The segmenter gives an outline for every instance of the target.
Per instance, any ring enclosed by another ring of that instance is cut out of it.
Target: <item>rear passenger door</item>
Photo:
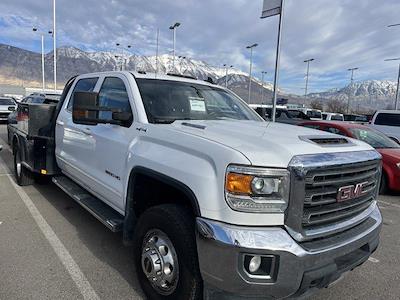
[[[86,92],[94,91],[99,78],[98,76],[92,76],[87,78],[78,78],[68,95],[66,102],[61,109],[56,122],[56,154],[57,162],[64,172],[70,177],[89,190],[93,183],[93,180],[90,176],[90,170],[95,162],[93,156],[93,152],[95,149],[95,141],[90,133],[90,126],[73,123],[72,116],[72,106],[74,93],[79,91]]]
[[[95,142],[95,147],[91,155],[95,161],[93,167],[91,177],[95,178],[96,182],[94,188],[101,199],[120,212],[124,213],[124,184],[127,176],[126,167],[129,156],[128,150],[130,145],[138,134],[138,131],[131,128],[134,121],[133,116],[132,120],[122,125],[106,124],[99,124],[91,128],[91,135]],[[124,112],[130,112],[134,116],[135,112],[133,97],[127,78],[124,75],[116,74],[112,76],[105,77],[99,90],[99,106],[115,109],[117,108]],[[99,118],[107,120],[112,120],[112,112],[99,112]]]

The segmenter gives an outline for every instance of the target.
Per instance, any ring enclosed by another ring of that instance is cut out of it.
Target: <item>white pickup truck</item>
[[[40,104],[21,104],[18,108],[16,131],[12,138],[16,179],[20,185],[31,184],[42,176],[51,177],[53,182],[113,231],[123,231],[123,242],[134,245],[137,275],[148,299],[209,299],[244,298],[276,299],[307,295],[338,280],[342,274],[362,264],[378,247],[382,218],[376,203],[381,170],[381,156],[368,145],[356,140],[302,127],[266,122],[232,92],[210,83],[179,76],[124,72],[107,72],[81,75],[68,81],[58,105]]]
[[[395,141],[400,144],[400,110],[380,110],[375,113],[369,125],[371,127],[382,132]]]

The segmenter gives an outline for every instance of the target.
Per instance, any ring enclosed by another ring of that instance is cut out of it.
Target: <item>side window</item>
[[[74,92],[92,92],[94,89],[98,80],[98,77],[94,77],[96,78],[87,78],[81,79],[77,82],[71,95],[72,95],[67,107],[68,112],[69,111],[72,111],[73,99]]]
[[[322,114],[323,121],[324,120],[326,120],[328,115],[326,114]]]
[[[123,112],[127,112],[132,113],[128,94],[124,82],[120,78],[114,77],[106,77],[99,92],[99,106],[114,109],[119,109]],[[101,111],[99,114],[99,118],[105,120],[112,120],[112,112],[105,111]]]

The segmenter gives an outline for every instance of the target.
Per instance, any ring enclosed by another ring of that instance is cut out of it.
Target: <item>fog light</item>
[[[258,271],[261,265],[261,257],[259,256],[255,256],[250,260],[249,267],[249,271],[252,273],[254,273]]]
[[[271,255],[265,255],[243,254],[243,265],[242,274],[248,278],[255,279],[271,281],[271,282],[276,280],[279,267],[279,256]]]

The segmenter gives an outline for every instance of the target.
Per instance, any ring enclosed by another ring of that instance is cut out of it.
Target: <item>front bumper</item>
[[[349,271],[362,264],[378,246],[382,219],[380,212],[377,205],[368,219],[351,230],[330,238],[300,244],[289,235],[284,228],[277,227],[265,228],[235,226],[202,218],[197,218],[197,244],[201,274],[205,283],[205,298],[212,299],[250,299],[254,298],[269,299],[277,299],[308,294],[317,289],[325,287],[339,278],[344,272]],[[262,279],[249,276],[243,266],[243,254],[270,256],[276,257],[273,273],[270,277]]]

